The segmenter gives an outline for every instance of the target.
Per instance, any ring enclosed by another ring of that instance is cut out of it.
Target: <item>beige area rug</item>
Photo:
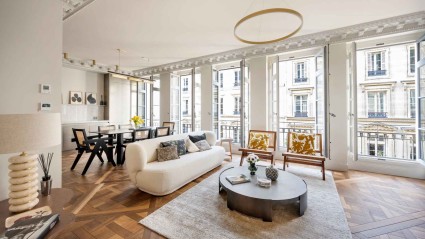
[[[321,180],[320,169],[306,168],[299,166],[291,165],[288,171],[297,175],[304,179],[308,186],[308,207],[303,217],[298,217],[296,205],[278,206],[273,213],[273,222],[264,222],[260,219],[250,217],[228,209],[226,201],[226,192],[218,194],[218,178],[221,171],[211,176],[140,221],[140,223],[154,231],[170,239],[189,239],[212,238],[222,239],[251,238],[289,238],[293,239],[300,238],[307,239],[332,238],[339,239],[352,238],[331,172],[326,172],[326,181]]]

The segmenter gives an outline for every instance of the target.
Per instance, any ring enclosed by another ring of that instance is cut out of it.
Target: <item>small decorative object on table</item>
[[[141,117],[136,115],[137,116],[133,116],[130,120],[134,123],[135,127],[135,128],[139,128],[139,124],[140,125],[144,123],[144,121]]]
[[[52,180],[50,175],[49,174],[50,167],[53,156],[53,153],[48,153],[47,158],[44,157],[44,154],[40,154],[38,158],[39,163],[42,168],[42,169],[44,176],[42,177],[41,186],[41,194],[45,196],[50,195],[52,186]]]
[[[255,164],[255,163],[259,161],[259,157],[256,155],[251,153],[251,154],[248,155],[246,161],[251,165],[247,168],[250,170],[250,174],[252,175],[256,175],[255,174],[257,170],[257,168]]]
[[[265,169],[266,173],[266,177],[271,180],[274,181],[276,181],[279,175],[278,169],[274,168],[272,164],[270,166]]]
[[[266,187],[267,188],[271,186],[271,180],[269,179],[257,177],[257,184],[262,187]]]

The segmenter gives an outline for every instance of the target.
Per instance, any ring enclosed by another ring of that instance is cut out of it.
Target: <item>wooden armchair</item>
[[[102,155],[104,151],[107,155],[108,161],[112,163],[113,166],[116,166],[115,162],[113,161],[111,152],[115,146],[105,144],[106,138],[98,138],[98,136],[87,137],[85,129],[78,129],[72,128],[73,132],[75,141],[77,145],[77,149],[78,153],[72,165],[71,170],[73,170],[77,164],[81,157],[84,152],[91,154],[82,173],[84,176],[87,171],[95,156],[97,156],[102,163],[104,162]]]
[[[157,127],[155,131],[155,137],[161,137],[170,135],[170,127]]]
[[[246,148],[241,148],[238,150],[242,152],[240,166],[242,166],[244,159],[244,157],[248,156],[248,154],[253,153],[257,155],[260,159],[263,159],[270,160],[272,165],[273,163],[274,165],[274,153],[276,149],[276,132],[274,131],[252,130],[249,131],[248,147]],[[250,148],[250,143],[252,139],[257,134],[264,134],[268,136],[268,140],[269,142],[266,149],[265,150],[257,149]]]
[[[285,170],[287,165],[289,168],[289,163],[297,163],[301,164],[317,166],[321,167],[322,171],[322,179],[325,180],[325,168],[324,163],[326,158],[323,156],[322,147],[322,134],[304,134],[302,135],[314,136],[313,149],[312,148],[313,154],[303,153],[299,153],[293,152],[292,148],[293,150],[294,137],[301,135],[299,133],[289,132],[287,140],[287,152],[283,153],[283,170]]]

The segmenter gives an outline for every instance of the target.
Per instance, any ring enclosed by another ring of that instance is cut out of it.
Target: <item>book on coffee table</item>
[[[16,221],[11,227],[7,228],[3,234],[0,234],[0,239],[7,238],[15,238],[36,239],[40,239],[44,238],[51,229],[55,226],[59,219],[59,214],[52,214],[54,215],[49,215],[31,218],[29,219]]]
[[[250,182],[250,177],[249,179],[246,175],[242,174],[239,174],[241,175],[231,176],[226,176],[226,179],[233,185],[249,182]]]

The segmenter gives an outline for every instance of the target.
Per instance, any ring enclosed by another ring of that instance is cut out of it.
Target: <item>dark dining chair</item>
[[[74,135],[74,139],[76,143],[77,147],[76,149],[78,153],[72,165],[71,170],[74,170],[83,153],[91,153],[91,154],[82,173],[84,176],[87,171],[95,156],[97,156],[102,163],[104,162],[102,157],[102,153],[105,152],[108,160],[113,166],[117,166],[113,160],[112,155],[112,151],[114,147],[113,145],[108,145],[106,142],[107,138],[100,138],[97,136],[92,136],[88,137],[86,133],[85,129],[79,129],[73,128],[72,130]]]
[[[155,130],[155,137],[162,137],[170,135],[170,128],[168,127],[157,127]]]
[[[149,128],[142,128],[140,129],[135,129],[132,134],[133,138],[132,139],[133,142],[143,140],[150,139],[151,137],[151,129]]]
[[[165,127],[169,127],[170,129],[170,133],[169,133],[170,135],[174,134],[175,122],[163,122],[163,125],[161,126]]]

